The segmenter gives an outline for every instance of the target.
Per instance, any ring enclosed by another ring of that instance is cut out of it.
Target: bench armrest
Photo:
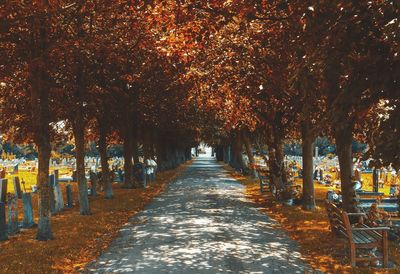
[[[362,216],[362,215],[366,216],[366,213],[361,212],[359,213],[345,213],[349,216]]]
[[[390,230],[390,228],[388,227],[365,227],[363,228],[353,228],[350,230],[355,231],[369,231],[384,230]]]

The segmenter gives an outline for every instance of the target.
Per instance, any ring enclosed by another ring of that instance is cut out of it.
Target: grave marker
[[[18,199],[16,195],[12,194],[9,195],[8,208],[8,231],[10,235],[14,235],[18,233],[19,232],[18,221]]]
[[[6,212],[5,204],[4,202],[0,202],[0,241],[3,241],[8,239],[8,230],[6,222]]]
[[[54,174],[50,174],[52,175],[49,175],[49,185],[51,190],[50,191],[50,207],[52,215],[57,213],[56,210],[55,201],[54,192],[55,178]]]
[[[379,177],[378,170],[374,168],[373,171],[373,192],[379,192]]]
[[[64,207],[64,203],[62,193],[61,187],[59,183],[59,172],[58,170],[54,170],[54,186],[55,184],[54,190],[55,204],[55,208],[56,212],[62,211]]]
[[[35,226],[36,226],[36,224],[33,219],[33,215],[32,202],[31,193],[22,193],[22,198],[24,214],[23,227],[26,228],[31,228]]]
[[[7,184],[8,180],[6,179],[0,179],[0,202],[6,203],[7,199]]]
[[[18,199],[21,199],[22,197],[22,193],[20,183],[19,177],[13,177],[13,179],[14,191],[17,196]]]

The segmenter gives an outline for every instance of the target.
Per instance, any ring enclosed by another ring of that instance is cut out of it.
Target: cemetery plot
[[[8,273],[12,272],[23,273],[29,273],[34,269],[39,273],[60,272],[75,272],[83,268],[86,264],[95,259],[98,255],[114,238],[120,229],[132,215],[140,211],[146,203],[150,202],[155,196],[162,192],[167,183],[171,181],[176,176],[185,170],[186,166],[182,166],[175,170],[158,173],[157,181],[146,189],[121,189],[119,184],[113,184],[113,189],[116,199],[104,200],[103,194],[90,198],[93,215],[83,217],[79,215],[78,206],[65,211],[52,217],[52,225],[57,233],[54,239],[45,243],[31,240],[35,237],[35,229],[24,229],[16,235],[8,237],[8,230],[7,223],[2,221],[7,219],[7,208],[0,202],[0,240],[9,240],[0,242],[2,251],[0,263],[1,272]],[[37,196],[30,193],[23,193],[22,200],[29,200],[33,214],[21,214],[29,207],[24,207],[21,200],[18,201],[18,221],[26,228],[34,227],[38,221],[37,214]],[[70,184],[66,186],[69,191],[62,188],[63,197],[67,208],[70,203],[77,203],[77,184]],[[34,253],[34,260],[31,258]],[[13,259],[18,256],[18,260]]]

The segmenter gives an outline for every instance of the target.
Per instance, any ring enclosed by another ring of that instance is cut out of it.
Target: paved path
[[[211,158],[198,158],[176,181],[170,184],[166,192],[156,198],[140,213],[133,217],[128,225],[122,229],[120,236],[112,243],[108,250],[93,263],[88,266],[88,271],[99,273],[192,273],[304,273],[307,268],[300,258],[296,243],[289,239],[283,230],[275,228],[276,222],[259,212],[251,202],[245,198],[243,186],[232,178]]]

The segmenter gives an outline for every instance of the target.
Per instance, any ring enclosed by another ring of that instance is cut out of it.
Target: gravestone
[[[55,208],[56,212],[62,211],[64,207],[64,203],[62,193],[61,187],[59,183],[59,172],[58,170],[54,170],[54,190],[55,204]]]
[[[373,173],[373,192],[379,192],[379,177],[378,170],[374,168]]]
[[[313,179],[316,180],[318,179],[318,169],[315,169],[314,173],[313,174]]]
[[[55,200],[54,193],[55,177],[52,173],[50,176],[49,174],[49,178],[50,194],[50,207],[52,215],[57,213],[56,211]]]
[[[33,215],[32,202],[31,193],[22,193],[22,198],[24,214],[23,227],[26,228],[31,228],[36,226],[36,224],[33,219]]]
[[[14,192],[17,196],[18,199],[21,199],[22,198],[22,194],[20,182],[19,177],[13,177]]]
[[[18,199],[16,195],[12,194],[9,195],[8,208],[8,229],[9,235],[14,235],[19,232],[18,221]]]
[[[71,183],[70,185],[69,183],[67,186],[66,184],[67,204],[67,208],[72,208],[73,206],[72,188],[72,187]]]
[[[4,202],[0,202],[0,241],[3,241],[8,239],[8,230],[6,222],[6,211],[5,204]]]
[[[7,184],[8,180],[6,179],[0,179],[0,202],[6,203],[7,199]]]

